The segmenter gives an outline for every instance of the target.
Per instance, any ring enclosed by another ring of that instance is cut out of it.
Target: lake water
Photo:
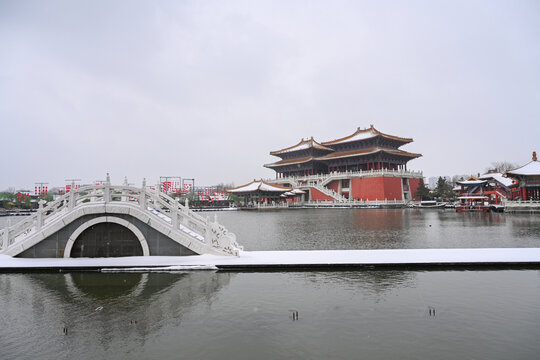
[[[0,274],[0,359],[139,359],[158,358],[193,359],[539,359],[540,350],[540,270],[534,269],[424,271],[396,269],[322,272],[213,272],[126,274],[76,273],[44,273]],[[449,211],[317,209],[305,210],[254,212],[217,212],[218,220],[238,235],[239,242],[248,250],[498,247],[540,247],[540,216],[525,214],[466,214]]]

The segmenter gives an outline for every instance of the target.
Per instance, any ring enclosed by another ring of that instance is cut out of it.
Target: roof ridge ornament
[[[537,156],[536,151],[533,151],[532,156],[532,161],[538,161],[537,158]]]

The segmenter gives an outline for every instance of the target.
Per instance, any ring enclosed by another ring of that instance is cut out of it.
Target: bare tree
[[[507,161],[500,161],[496,162],[492,162],[490,167],[486,168],[486,172],[492,172],[490,173],[496,172],[503,173],[507,171],[507,170],[514,169],[518,167],[519,166],[515,164]]]

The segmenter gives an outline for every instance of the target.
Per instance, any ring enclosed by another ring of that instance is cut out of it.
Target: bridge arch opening
[[[64,258],[73,257],[114,257],[137,256],[150,256],[149,248],[143,234],[135,225],[124,219],[112,216],[105,216],[91,219],[80,226],[74,231],[68,240],[64,253]]]
[[[71,250],[70,257],[114,257],[139,256],[143,256],[143,250],[139,241],[135,234],[127,228],[117,223],[112,223],[106,222],[93,225],[84,230],[76,239]]]

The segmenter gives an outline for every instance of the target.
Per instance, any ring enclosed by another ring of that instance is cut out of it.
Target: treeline
[[[423,200],[451,200],[455,199],[455,194],[453,190],[454,184],[449,182],[444,178],[440,176],[438,179],[436,187],[434,190],[431,190],[426,187],[422,179],[416,193],[416,197],[418,197]]]
[[[28,209],[35,208],[38,206],[36,197],[22,192],[2,191],[4,192],[0,192],[0,207],[6,209],[17,208],[24,209]],[[42,199],[48,202],[53,200],[53,196],[49,194],[45,195],[42,195],[40,199]]]

